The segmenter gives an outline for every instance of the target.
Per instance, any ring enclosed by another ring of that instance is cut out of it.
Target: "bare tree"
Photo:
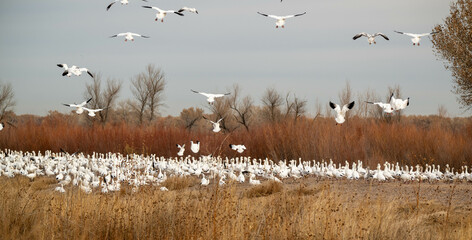
[[[223,119],[220,123],[220,127],[224,130],[230,132],[236,129],[237,127],[234,119],[226,117],[231,115],[231,102],[230,98],[217,98],[213,104],[208,106],[210,110],[214,116],[216,120],[223,118]]]
[[[191,130],[192,127],[194,127],[197,121],[202,118],[203,114],[203,109],[199,108],[194,109],[196,108],[190,107],[192,108],[183,109],[180,114],[180,117],[184,124],[186,129]]]
[[[145,78],[144,74],[138,74],[138,75],[131,79],[131,89],[133,96],[134,94],[135,101],[132,101],[128,103],[137,115],[140,126],[143,122],[145,110],[145,108],[147,104],[149,96],[149,92],[146,85]]]
[[[107,79],[106,85],[104,90],[101,89],[102,82],[100,73],[97,73],[93,79],[93,84],[86,84],[86,90],[85,97],[93,99],[88,103],[92,109],[96,109],[100,108],[105,110],[98,112],[101,123],[106,123],[108,119],[110,110],[118,96],[118,94],[121,89],[122,83],[117,80],[113,79]]]
[[[231,109],[235,112],[234,117],[238,123],[244,126],[247,131],[249,131],[249,126],[250,122],[253,112],[253,101],[251,97],[249,96],[244,97],[242,100],[239,100],[240,94],[240,88],[237,84],[233,86],[233,91],[231,96],[229,99],[229,105]]]
[[[154,65],[150,64],[146,66],[145,72],[139,74],[132,78],[131,83],[131,90],[134,96],[135,101],[131,102],[131,106],[134,110],[138,117],[140,126],[143,123],[145,115],[148,114],[148,121],[151,122],[155,117],[158,111],[159,107],[163,105],[163,93],[166,83],[165,79],[165,75],[160,68],[156,68]]]
[[[301,116],[303,116],[306,112],[306,110],[307,100],[303,99],[300,99],[294,95],[293,104],[293,115],[295,123]]]
[[[10,83],[6,83],[4,84],[0,83],[0,121],[4,119],[9,111],[11,111],[16,104],[14,100],[14,94],[12,85]]]
[[[357,103],[358,101],[357,107],[355,110],[357,116],[367,118],[365,117],[381,118],[383,115],[383,109],[375,105],[369,104],[366,102],[382,102],[382,100],[375,91],[369,88],[362,93],[358,93]]]
[[[455,85],[454,86],[454,92],[459,95],[458,102],[468,110],[472,109],[472,36],[472,1],[468,0],[458,0],[450,6],[450,15],[444,20],[444,24],[435,26],[434,31],[440,32],[432,36],[433,47],[435,48],[437,55],[446,61],[445,64],[446,69],[451,70]]]
[[[274,89],[276,88],[268,88],[262,98],[263,107],[263,111],[266,119],[272,122],[276,122],[280,119],[281,111],[280,107],[281,107],[283,103],[283,99],[279,93]]]
[[[156,68],[154,65],[150,64],[146,67],[145,80],[148,91],[148,100],[147,105],[149,109],[149,121],[153,120],[159,107],[163,105],[163,93],[166,83],[165,79],[165,75],[160,68]]]
[[[440,117],[444,117],[442,118],[448,117],[448,113],[447,109],[444,105],[440,104],[442,105],[439,105],[437,111],[438,111],[437,115]]]

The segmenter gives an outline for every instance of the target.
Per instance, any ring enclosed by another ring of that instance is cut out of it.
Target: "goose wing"
[[[353,40],[355,40],[363,36],[368,37],[368,34],[364,32],[363,32],[356,34],[353,38]]]
[[[393,31],[400,34],[402,34],[407,35],[411,37],[418,37],[418,34],[408,33],[403,32],[399,31]]]
[[[141,6],[144,8],[148,8],[153,9],[159,12],[167,12],[157,7],[153,6]]]
[[[278,19],[276,20],[281,19],[282,19],[282,17],[274,15],[270,15],[259,12],[256,12],[259,14],[263,16],[269,17],[274,19]]]
[[[336,111],[338,113],[342,112],[341,111],[341,107],[337,104],[330,101],[329,103],[330,107]]]
[[[147,36],[135,33],[130,33],[130,35],[135,36],[146,38],[149,38],[149,36]]]
[[[352,109],[355,103],[355,101],[352,102],[348,104],[345,104],[342,109],[342,114],[345,114],[348,110]]]
[[[389,38],[384,34],[380,32],[379,32],[375,34],[374,33],[374,37],[379,36],[383,37],[384,39],[389,40]]]
[[[117,0],[113,2],[108,5],[106,9],[108,11],[112,6],[114,4],[119,1]]]
[[[191,89],[192,92],[203,95],[208,98],[209,97],[213,95],[211,94],[206,93],[202,92],[199,92]]]
[[[68,65],[66,64],[57,64],[58,67],[63,68],[67,70],[68,69]]]
[[[306,12],[298,14],[284,16],[283,18],[286,19],[296,17],[301,16],[306,14]]]

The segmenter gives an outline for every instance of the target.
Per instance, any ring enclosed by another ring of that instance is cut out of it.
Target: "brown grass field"
[[[283,183],[265,182],[261,185],[253,187],[247,184],[228,184],[222,187],[212,183],[207,187],[201,187],[198,179],[192,177],[184,178],[169,178],[163,185],[168,187],[170,191],[164,192],[153,186],[141,187],[135,194],[125,184],[120,192],[109,194],[94,193],[86,195],[76,187],[68,186],[64,194],[53,191],[57,180],[45,177],[38,178],[32,181],[25,177],[6,178],[0,176],[0,239],[469,239],[472,234],[472,185],[468,183],[425,183],[403,184],[398,182],[380,183],[372,181],[320,180],[313,178],[287,180]]]

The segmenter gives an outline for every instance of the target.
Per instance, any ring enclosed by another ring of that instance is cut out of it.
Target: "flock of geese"
[[[390,181],[401,181],[405,182],[422,181],[430,182],[445,181],[461,181],[472,182],[472,173],[468,172],[468,166],[462,166],[460,171],[450,168],[447,164],[443,169],[440,165],[410,166],[400,166],[398,162],[394,165],[387,162],[382,165],[378,164],[376,169],[372,170],[363,167],[363,161],[341,164],[335,164],[331,161],[306,161],[296,160],[275,162],[268,159],[252,159],[248,157],[225,158],[206,156],[202,156],[197,159],[191,156],[170,158],[158,157],[154,155],[145,157],[141,155],[124,155],[114,153],[85,155],[81,153],[69,154],[65,152],[55,153],[48,151],[44,153],[14,151],[6,149],[0,152],[0,176],[12,177],[21,175],[33,180],[40,176],[54,177],[57,181],[56,191],[65,192],[66,187],[71,185],[80,187],[85,193],[98,192],[106,193],[120,190],[123,184],[130,185],[135,192],[141,186],[149,185],[158,186],[170,177],[194,176],[200,178],[200,185],[206,186],[212,183],[222,185],[232,182],[242,184],[257,185],[264,181],[272,181],[283,182],[288,179],[297,179],[305,177],[315,177],[322,179],[372,180],[381,182]],[[166,191],[169,189],[161,186],[159,190]]]

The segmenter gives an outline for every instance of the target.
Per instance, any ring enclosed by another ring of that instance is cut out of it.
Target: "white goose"
[[[183,7],[179,10],[178,11],[179,13],[185,11],[186,11],[198,14],[198,12],[196,8]]]
[[[380,32],[373,34],[368,34],[364,32],[356,34],[353,38],[353,40],[355,40],[363,36],[365,36],[366,37],[369,44],[370,46],[372,43],[376,44],[375,38],[378,36],[380,36],[387,40],[389,40],[389,38],[384,34]]]
[[[208,100],[209,104],[214,104],[212,103],[216,100],[214,99],[217,98],[222,97],[226,95],[230,95],[230,93],[218,94],[207,93],[203,92],[199,92],[191,89],[192,92],[200,94],[206,97],[207,97],[207,102]]]
[[[211,121],[213,120],[207,119],[204,115],[203,118],[207,120],[213,124],[213,132],[220,132],[221,128],[220,127],[220,122],[224,119],[222,118],[220,119],[216,122]]]
[[[352,102],[348,104],[343,105],[342,109],[339,104],[332,103],[330,100],[329,104],[331,108],[335,110],[337,114],[335,119],[336,123],[336,125],[339,124],[341,124],[345,122],[345,118],[346,112],[353,108],[355,101]]]
[[[388,114],[392,114],[392,113],[394,110],[391,104],[390,103],[374,102],[365,102],[367,103],[375,105],[377,105],[382,108],[383,112],[384,112]]]
[[[397,99],[395,98],[393,92],[390,99],[390,104],[394,110],[399,111],[406,108],[408,105],[409,107],[409,97],[406,99],[405,100],[401,99]]]
[[[157,11],[155,21],[156,21],[160,20],[162,23],[167,13],[174,13],[180,16],[185,16],[181,13],[180,9],[179,11],[171,10],[163,10],[159,8],[152,6],[141,6],[144,8],[148,8],[153,9]]]
[[[91,109],[84,107],[82,108],[87,111],[88,111],[88,115],[91,117],[97,116],[96,115],[96,113],[101,111],[105,109]]]
[[[115,0],[115,1],[109,4],[106,9],[108,11],[115,3],[120,2],[122,6],[123,5],[127,5],[129,4],[129,0]],[[147,2],[147,0],[143,0],[141,1]]]
[[[202,186],[206,186],[209,185],[210,181],[209,179],[206,179],[204,173],[203,175],[202,173],[203,177],[201,180],[201,184]]]
[[[72,75],[73,74],[77,76],[79,76],[83,73],[81,72],[87,72],[92,78],[94,77],[90,71],[86,68],[81,68],[74,65],[70,67],[69,68],[67,64],[57,64],[58,67],[64,68],[64,73],[63,71],[62,76],[66,76],[71,77]]]
[[[3,122],[0,122],[0,131],[3,130],[3,129],[5,125]]]
[[[229,147],[234,150],[238,152],[239,153],[245,152],[243,151],[247,148],[243,145],[239,145],[229,144]]]
[[[192,152],[197,153],[199,152],[200,146],[200,142],[198,141],[197,140],[195,144],[193,141],[189,141],[191,142],[191,148]]]
[[[179,152],[176,154],[179,156],[183,156],[185,149],[185,144],[182,145],[182,146],[178,144],[176,144],[179,149]]]
[[[142,35],[135,33],[130,32],[127,32],[123,33],[119,33],[109,37],[112,38],[120,36],[124,36],[125,38],[125,42],[129,40],[130,41],[134,41],[134,37],[132,36],[135,36],[145,38],[149,38],[149,36]]]
[[[438,32],[423,33],[421,34],[408,33],[397,31],[393,31],[397,33],[406,35],[412,37],[411,40],[413,42],[413,46],[414,45],[420,46],[420,43],[421,37],[427,36],[438,33]]]
[[[84,106],[93,99],[91,98],[79,104],[62,104],[69,107],[73,107],[77,108],[76,113],[79,114],[83,113],[84,109]]]
[[[276,28],[280,28],[278,27],[284,28],[285,23],[286,19],[296,17],[301,16],[307,13],[305,12],[300,14],[296,14],[292,15],[282,16],[270,15],[259,12],[256,12],[259,14],[263,16],[269,17],[277,20],[276,23]]]

